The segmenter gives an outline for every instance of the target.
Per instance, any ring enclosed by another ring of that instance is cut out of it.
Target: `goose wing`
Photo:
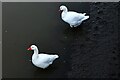
[[[82,20],[84,18],[85,14],[75,12],[71,11],[69,11],[66,15],[65,19],[66,18],[65,20],[70,23],[73,22]]]
[[[55,55],[42,54],[40,56],[42,57],[40,58],[43,63],[53,64],[51,63],[56,59]]]

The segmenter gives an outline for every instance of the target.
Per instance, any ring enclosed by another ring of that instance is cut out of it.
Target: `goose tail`
[[[86,13],[83,13],[83,15],[86,15]]]
[[[58,55],[54,55],[54,58],[59,58],[59,56]]]
[[[83,21],[89,18],[89,16],[83,16],[85,17],[81,20]]]

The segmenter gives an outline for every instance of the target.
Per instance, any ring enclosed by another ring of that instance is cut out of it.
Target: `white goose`
[[[75,27],[79,26],[82,22],[83,21],[89,18],[89,16],[85,16],[86,13],[79,13],[72,11],[68,11],[67,7],[63,5],[61,7],[60,5],[60,10],[58,11],[62,11],[61,17],[63,21],[68,22],[66,23],[70,24],[70,27]]]
[[[51,55],[42,53],[38,54],[38,50],[37,46],[33,45],[31,45],[31,47],[26,50],[33,50],[34,52],[34,54],[32,56],[32,62],[35,66],[45,69],[46,68],[51,64],[52,64],[55,59],[59,57],[58,55]]]

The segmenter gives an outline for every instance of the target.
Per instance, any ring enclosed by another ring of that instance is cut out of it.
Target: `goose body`
[[[80,25],[83,21],[89,18],[89,16],[84,16],[87,14],[85,13],[79,13],[72,11],[68,11],[67,7],[63,5],[61,6],[60,7],[61,12],[62,10],[61,16],[62,20],[68,23],[69,25],[70,23],[70,27],[76,27]]]
[[[51,55],[42,53],[38,54],[38,50],[37,46],[33,45],[29,48],[27,49],[30,50],[34,50],[34,54],[32,56],[32,62],[35,66],[45,69],[46,68],[53,63],[54,60],[60,56],[56,55]]]

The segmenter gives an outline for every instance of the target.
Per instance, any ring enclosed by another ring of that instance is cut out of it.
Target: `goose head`
[[[59,11],[62,11],[67,12],[68,10],[66,6],[62,5],[61,4]]]
[[[37,50],[38,49],[36,45],[32,45],[26,50]]]

